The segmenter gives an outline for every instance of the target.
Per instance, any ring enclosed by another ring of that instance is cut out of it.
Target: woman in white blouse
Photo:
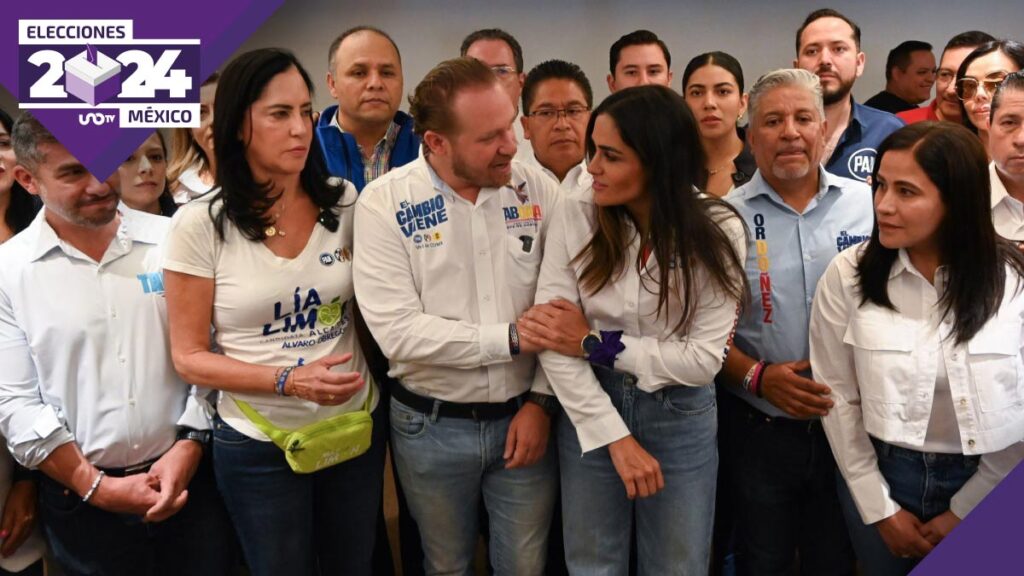
[[[1015,247],[995,234],[989,210],[989,173],[984,148],[968,130],[954,124],[929,122],[910,125],[891,135],[880,147],[873,180],[876,223],[870,242],[838,254],[822,278],[815,297],[810,327],[811,362],[816,379],[830,388],[834,407],[822,421],[848,492],[844,511],[864,573],[874,575],[907,574],[1024,456],[1024,366],[1021,351],[1024,322],[1024,260]]]
[[[705,574],[708,570],[717,465],[714,377],[719,370],[745,286],[742,270],[745,242],[743,225],[732,210],[721,201],[694,192],[704,160],[695,119],[680,95],[662,86],[646,86],[615,92],[594,111],[585,137],[594,190],[568,196],[563,210],[553,216],[536,297],[538,303],[518,324],[520,337],[546,348],[539,360],[568,417],[560,417],[557,432],[562,480],[565,548],[569,571],[581,574],[627,574],[632,526],[636,529],[639,575]]]

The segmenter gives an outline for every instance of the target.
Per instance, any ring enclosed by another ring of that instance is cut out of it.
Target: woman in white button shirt
[[[989,212],[989,174],[985,151],[974,135],[955,124],[929,122],[906,126],[881,144],[872,181],[877,222],[870,241],[838,254],[822,278],[815,297],[810,327],[811,362],[816,379],[830,388],[834,407],[822,421],[847,488],[845,514],[864,573],[873,575],[907,574],[1024,456],[1024,366],[1020,357],[1024,324],[1024,259],[1012,244],[996,236]]]
[[[704,160],[696,123],[682,96],[663,86],[644,86],[616,92],[595,109],[587,129],[588,170],[593,176],[593,191],[570,195],[550,228],[537,294],[537,305],[519,323],[520,336],[550,350],[539,355],[544,370],[567,414],[559,419],[557,432],[562,480],[565,548],[569,571],[581,574],[627,574],[631,528],[635,524],[639,575],[704,574],[708,571],[717,464],[714,376],[719,370],[745,286],[742,271],[745,242],[744,227],[731,208],[720,201],[694,192]]]
[[[349,182],[327,182],[323,161],[313,144],[311,80],[291,52],[265,48],[240,55],[225,68],[217,90],[215,137],[219,190],[182,206],[174,218],[166,249],[165,283],[174,365],[185,381],[221,390],[213,432],[213,463],[218,484],[253,575],[318,574],[369,575],[382,487],[384,425],[377,421],[368,451],[360,454],[359,446],[334,444],[300,452],[288,441],[288,461],[280,441],[270,442],[267,423],[281,430],[303,429],[345,416],[374,408],[376,394],[355,332],[352,269],[352,222],[356,192]],[[315,453],[314,464],[296,469],[295,458]],[[210,324],[222,354],[210,352]]]

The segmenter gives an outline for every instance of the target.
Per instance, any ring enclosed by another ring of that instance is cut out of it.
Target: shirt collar
[[[780,203],[785,203],[781,197],[764,178],[759,168],[754,174],[748,186],[751,191],[748,198],[752,198],[761,195],[766,195]],[[837,182],[837,177],[826,171],[823,166],[819,165],[818,169],[819,173],[819,181],[818,192],[815,198],[820,198],[833,191],[842,193],[843,189]]]
[[[889,274],[889,279],[892,279],[904,273],[908,273],[919,278],[923,281],[927,282],[923,275],[918,271],[911,261],[908,254],[905,249],[901,248],[898,251],[898,258],[894,261]],[[940,286],[944,283],[946,267],[941,264],[936,270],[936,285]]]
[[[994,208],[1008,198],[1011,198],[1008,193],[998,174],[998,171],[994,162],[991,162],[989,168],[990,173],[991,203],[991,208]]]
[[[124,203],[119,203],[118,210],[121,216],[121,221],[116,235],[113,242],[119,243],[126,253],[133,242],[152,244],[158,244],[163,238],[166,227],[147,225],[146,219],[161,217],[141,213],[129,208]],[[34,237],[34,244],[32,248],[31,261],[39,260],[55,249],[63,249],[63,242],[45,219],[45,206],[38,213],[26,231]]]
[[[383,141],[387,147],[393,146],[395,140],[396,140],[401,128],[393,119],[389,125],[384,137],[375,145],[375,149],[380,146]],[[331,119],[329,125],[336,128],[343,134],[347,132],[339,125],[338,116],[340,113],[340,107],[331,115]]]

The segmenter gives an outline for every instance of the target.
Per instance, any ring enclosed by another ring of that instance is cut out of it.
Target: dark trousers
[[[845,575],[854,573],[854,555],[836,492],[836,465],[820,422],[768,417],[742,400],[736,398],[730,407],[731,427],[733,490],[737,512],[737,531],[738,573],[743,576],[792,575],[798,565],[800,575]]]
[[[310,474],[297,474],[291,470],[281,449],[272,443],[255,440],[237,431],[218,417],[214,420],[214,459],[217,482],[236,530],[252,576],[292,576],[327,575],[366,576],[373,574],[371,559],[375,543],[382,490],[385,429],[380,415],[387,407],[379,404],[373,413],[373,434],[371,446],[367,452],[355,458]]]
[[[50,478],[42,476],[39,495],[41,520],[54,557],[67,576],[165,575],[220,576],[230,573],[234,550],[233,532],[216,488],[210,466],[205,460],[188,486],[189,496],[184,508],[164,522],[143,524],[141,517],[107,512],[83,502],[76,494]]]

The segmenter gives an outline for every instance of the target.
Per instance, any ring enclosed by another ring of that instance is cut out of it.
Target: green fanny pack
[[[368,381],[370,388],[362,410],[342,414],[293,430],[285,430],[275,426],[244,401],[234,399],[235,403],[247,418],[276,445],[284,451],[287,462],[294,472],[302,474],[312,473],[363,455],[370,448],[373,424],[370,411],[373,397],[373,383]]]

